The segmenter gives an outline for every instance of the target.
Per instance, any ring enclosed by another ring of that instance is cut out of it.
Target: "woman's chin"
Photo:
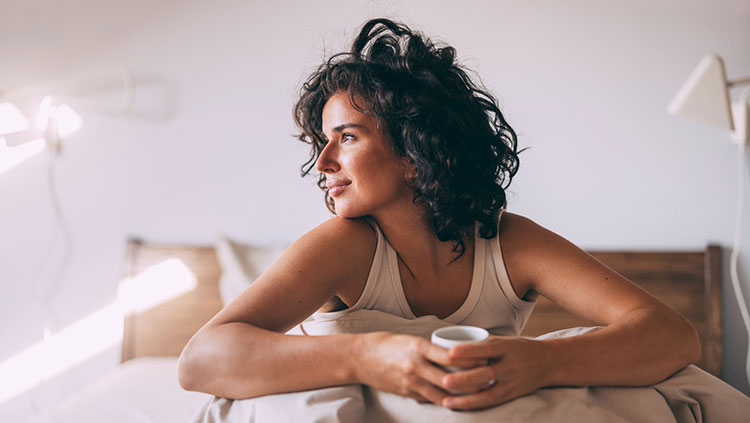
[[[354,219],[359,218],[365,216],[365,214],[351,213],[341,212],[337,212],[337,216],[350,219]]]
[[[346,207],[345,205],[341,205],[337,204],[335,208],[337,215],[341,217],[346,218],[352,219],[362,217],[368,215],[364,211],[355,209],[350,207]]]

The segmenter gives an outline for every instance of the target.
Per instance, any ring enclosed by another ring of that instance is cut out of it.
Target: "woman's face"
[[[316,162],[316,169],[325,175],[329,193],[335,202],[335,210],[339,216],[352,218],[376,214],[404,201],[411,203],[412,192],[405,184],[404,179],[407,168],[404,160],[395,155],[390,137],[377,126],[377,120],[373,115],[360,112],[352,106],[347,92],[339,92],[331,97],[324,106],[322,113],[322,130],[328,142]]]

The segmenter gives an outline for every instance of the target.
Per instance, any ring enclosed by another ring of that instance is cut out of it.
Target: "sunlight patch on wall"
[[[12,147],[7,146],[5,138],[0,137],[0,175],[43,151],[46,146],[46,141],[42,138],[38,138],[20,145]]]
[[[28,121],[15,104],[8,102],[2,102],[0,105],[0,134],[4,134],[28,130]]]
[[[171,258],[151,266],[133,278],[127,278],[121,281],[118,290],[118,297],[123,307],[125,312],[141,312],[192,290],[197,286],[197,279],[195,275],[185,264],[182,260]]]

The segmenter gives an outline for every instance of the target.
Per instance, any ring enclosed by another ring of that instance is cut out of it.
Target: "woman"
[[[546,386],[639,385],[654,384],[700,358],[698,333],[682,316],[556,234],[519,215],[504,212],[505,190],[519,167],[516,137],[493,97],[478,88],[456,63],[454,48],[435,46],[429,39],[387,19],[367,21],[349,52],[334,56],[314,73],[304,86],[294,114],[303,140],[313,146],[311,158],[303,167],[303,175],[317,169],[328,207],[338,215],[299,238],[269,270],[201,329],[183,351],[180,362],[180,382],[184,388],[230,398],[244,398],[344,384],[357,383],[455,409],[483,408],[506,402]],[[284,333],[323,306],[327,309],[376,309],[408,317],[435,315],[451,322],[483,326],[497,335],[480,344],[443,349],[422,338],[381,332],[310,337],[289,336]],[[568,310],[605,328],[574,338],[538,341],[517,337],[538,295],[542,295]],[[434,364],[467,369],[449,374]],[[447,391],[468,393],[458,397]]]

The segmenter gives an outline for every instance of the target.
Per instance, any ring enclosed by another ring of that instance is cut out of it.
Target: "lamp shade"
[[[715,55],[707,55],[702,59],[675,96],[667,108],[670,114],[682,116],[691,119],[723,129],[734,131],[734,125],[731,110],[724,63],[720,57]]]

